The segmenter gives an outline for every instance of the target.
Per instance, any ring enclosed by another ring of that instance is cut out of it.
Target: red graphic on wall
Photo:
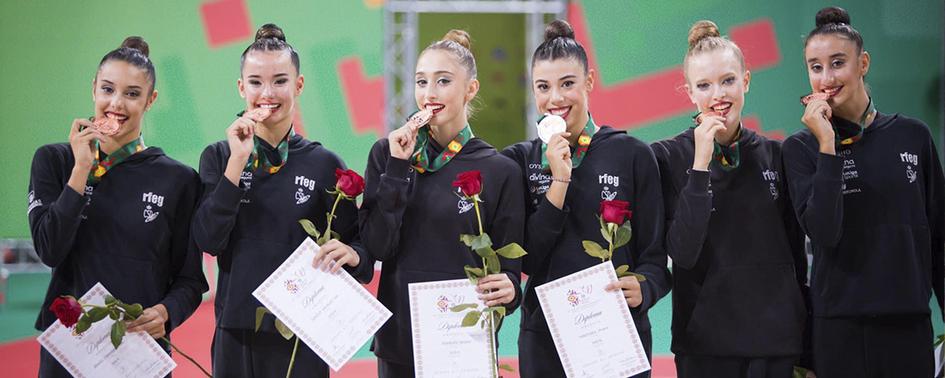
[[[595,118],[603,120],[615,127],[629,129],[695,111],[695,108],[682,88],[684,84],[684,79],[681,64],[665,70],[640,76],[627,81],[607,86],[599,85],[589,94]],[[771,20],[762,19],[733,27],[730,31],[731,38],[743,51],[748,69],[759,69],[775,65],[781,60]],[[574,29],[576,38],[586,49],[590,67],[598,73],[598,81],[602,82],[594,54],[595,48],[590,38],[582,7],[576,2],[570,2],[568,20]]]
[[[777,130],[765,131],[761,130],[760,122],[759,118],[755,115],[747,115],[742,118],[742,123],[745,128],[752,130],[760,134],[765,136],[770,139],[779,140],[785,140],[785,135],[782,130]]]
[[[373,131],[377,136],[386,135],[386,128],[383,121],[384,117],[384,81],[382,75],[369,78],[365,75],[360,57],[348,57],[339,61],[337,67],[338,74],[340,78],[342,90],[354,130],[358,133]]]
[[[226,44],[245,39],[253,35],[251,23],[245,2],[244,0],[218,0],[206,2],[200,5],[200,12],[208,43],[212,47],[219,47]]]

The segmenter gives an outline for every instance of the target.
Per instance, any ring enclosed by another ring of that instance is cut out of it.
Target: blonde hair
[[[721,36],[718,27],[714,22],[705,20],[695,22],[690,29],[688,36],[688,43],[689,47],[684,59],[683,67],[685,76],[688,82],[688,63],[691,57],[701,53],[725,49],[729,49],[736,55],[743,70],[746,68],[744,57],[741,50],[733,41]]]
[[[475,58],[471,51],[470,35],[466,31],[458,29],[451,29],[438,41],[432,43],[421,52],[421,56],[429,50],[442,50],[451,54],[466,70],[470,80],[477,79],[477,68]],[[475,99],[466,104],[467,118],[471,118],[478,109],[478,106],[472,104]]]
[[[470,48],[470,36],[465,30],[452,29],[443,36],[442,39],[431,44],[424,49],[421,55],[429,50],[443,50],[452,54],[468,72],[470,79],[477,79],[477,71],[475,59]]]

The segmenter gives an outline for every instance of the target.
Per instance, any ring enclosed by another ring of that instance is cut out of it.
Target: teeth
[[[568,112],[569,109],[567,108],[562,108],[558,109],[551,109],[550,112],[551,114],[560,116]]]
[[[127,116],[120,115],[113,113],[106,113],[106,117],[112,119],[120,120],[124,120],[128,118]]]
[[[426,106],[426,109],[435,110],[439,110],[445,107],[445,105],[444,105],[431,104]]]
[[[259,106],[260,108],[269,109],[274,109],[280,106],[277,104],[260,104]]]
[[[718,111],[723,111],[728,109],[733,105],[729,103],[730,104],[715,105],[717,106],[712,107],[713,110]]]

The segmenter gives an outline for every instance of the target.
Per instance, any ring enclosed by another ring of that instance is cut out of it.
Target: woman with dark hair
[[[43,263],[52,268],[52,278],[35,328],[42,330],[54,323],[57,317],[47,308],[58,297],[64,295],[81,296],[99,282],[116,298],[126,303],[140,303],[145,309],[138,319],[130,323],[127,332],[142,331],[157,339],[169,334],[195,311],[208,287],[201,268],[200,252],[193,247],[190,237],[190,223],[200,192],[199,178],[193,169],[168,157],[159,147],[145,147],[141,129],[143,117],[157,98],[155,87],[156,74],[147,43],[139,37],[127,37],[121,46],[105,55],[100,62],[93,83],[94,117],[73,120],[68,144],[51,144],[40,147],[34,156],[29,187],[29,221],[35,248]],[[67,377],[71,376],[45,349],[41,347],[39,377]]]
[[[282,30],[276,25],[266,24],[257,31],[256,39],[243,53],[241,60],[241,76],[237,83],[240,96],[245,99],[246,108],[226,130],[227,139],[208,146],[200,158],[200,177],[204,187],[204,196],[196,213],[193,228],[194,238],[200,249],[216,256],[220,270],[216,298],[216,327],[212,348],[213,374],[223,377],[269,377],[285,375],[290,359],[294,356],[293,371],[312,377],[329,377],[328,365],[302,342],[294,355],[294,343],[286,340],[276,331],[272,316],[265,316],[258,332],[254,331],[256,308],[261,305],[251,293],[288,258],[308,235],[298,223],[302,218],[312,220],[318,229],[325,230],[326,214],[331,210],[335,199],[327,192],[335,187],[335,169],[346,169],[340,158],[317,142],[310,141],[295,133],[292,122],[297,100],[304,87],[304,77],[299,73],[299,55],[287,42]],[[357,211],[353,201],[340,201],[332,227],[340,236],[340,240],[331,240],[321,246],[313,264],[317,266],[329,264],[336,270],[342,267],[362,282],[370,282],[374,265],[352,241],[357,237]]]
[[[699,20],[689,31],[689,48],[683,64],[687,93],[699,111],[695,124],[673,138],[654,143],[652,147],[659,163],[667,212],[666,249],[673,262],[673,305],[672,346],[678,377],[790,377],[803,347],[807,263],[804,247],[804,236],[797,223],[781,170],[781,144],[743,127],[741,118],[751,78],[740,48],[733,42],[721,36],[715,22]],[[745,209],[752,209],[752,215],[747,217]]]
[[[817,12],[815,29],[806,38],[804,53],[812,95],[803,98],[806,106],[802,121],[806,128],[784,141],[783,156],[792,200],[800,223],[810,239],[813,250],[811,293],[813,316],[813,356],[817,377],[928,377],[934,375],[929,300],[934,291],[941,312],[945,273],[945,176],[928,127],[922,121],[899,114],[878,112],[864,81],[872,58],[864,49],[861,34],[851,26],[849,14],[841,8],[829,7]]]
[[[410,283],[466,278],[464,265],[481,266],[482,258],[460,241],[460,234],[478,234],[477,230],[487,233],[496,247],[521,242],[524,215],[518,167],[487,143],[473,135],[469,120],[469,105],[479,90],[475,59],[470,49],[469,36],[465,31],[452,30],[441,39],[426,47],[418,57],[415,74],[415,99],[423,121],[411,121],[374,145],[368,158],[365,197],[360,211],[362,239],[374,258],[383,262],[377,298],[394,314],[374,338],[373,350],[378,358],[379,377],[415,377],[408,289]],[[491,274],[478,280],[479,299],[488,307],[504,306],[509,314],[517,308],[520,298],[520,264],[519,260],[500,257],[501,273]],[[477,170],[481,177],[481,202],[474,212],[474,204],[459,196],[453,184],[459,174]],[[476,221],[481,209],[481,224]]]
[[[529,275],[522,305],[523,311],[519,342],[520,369],[523,377],[556,377],[565,375],[535,291],[537,286],[601,263],[599,259],[583,253],[582,240],[592,240],[604,244],[597,215],[602,200],[630,201],[632,238],[626,246],[613,250],[614,266],[625,265],[646,279],[642,282],[634,276],[624,277],[609,286],[609,290],[622,290],[647,354],[651,358],[651,333],[647,311],[670,290],[670,277],[662,241],[664,218],[657,163],[651,150],[646,144],[622,131],[596,124],[589,111],[588,96],[594,85],[594,71],[589,69],[586,52],[574,39],[574,32],[566,21],[556,20],[546,27],[545,39],[533,55],[531,73],[535,102],[539,112],[564,118],[566,130],[553,135],[546,145],[538,138],[508,147],[502,152],[517,162],[524,174],[519,179],[527,189],[521,192],[527,204],[526,249],[530,253],[524,257],[523,271]],[[648,371],[638,376],[650,376]]]

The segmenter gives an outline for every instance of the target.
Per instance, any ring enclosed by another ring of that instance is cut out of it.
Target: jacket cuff
[[[565,223],[570,210],[566,203],[563,208],[559,209],[546,198],[548,197],[543,197],[534,214],[532,214],[530,218],[538,220],[542,229],[558,232],[563,229]]]
[[[225,177],[221,177],[220,181],[214,191],[213,196],[217,202],[225,206],[237,207],[247,190],[236,186]]]
[[[708,192],[710,183],[710,172],[690,169],[686,185],[683,190],[689,194],[694,195],[699,195],[708,196]]]
[[[374,271],[374,261],[363,246],[349,245],[359,256],[360,261],[358,267],[353,267],[346,265],[342,268],[349,273],[354,278],[362,284],[368,284],[373,279]]]
[[[70,187],[66,187],[60,194],[60,195],[56,202],[60,208],[63,214],[68,215],[74,218],[79,218],[84,207],[87,203],[87,199],[83,195],[78,193]]]
[[[821,153],[818,154],[817,165],[815,176],[819,180],[837,182],[842,182],[843,160],[840,156]]]
[[[385,176],[397,178],[405,180],[409,172],[410,166],[409,161],[396,158],[392,157],[387,160],[387,163],[385,172]]]

